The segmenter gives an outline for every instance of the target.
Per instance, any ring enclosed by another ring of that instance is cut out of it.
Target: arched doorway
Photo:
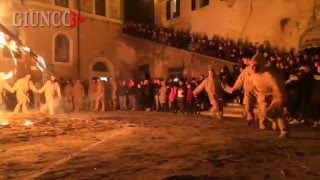
[[[90,77],[90,79],[97,78],[108,78],[112,76],[114,76],[114,69],[112,64],[108,59],[104,58],[96,58],[91,64],[89,67]]]

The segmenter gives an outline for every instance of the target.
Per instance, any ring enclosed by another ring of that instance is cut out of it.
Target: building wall
[[[39,27],[35,28],[27,27],[16,28],[20,33],[19,37],[24,43],[40,55],[44,57],[48,65],[53,65],[52,71],[58,76],[69,78],[79,77],[83,79],[88,79],[91,73],[93,63],[100,61],[104,62],[107,66],[110,72],[108,75],[117,76],[121,76],[125,78],[131,78],[136,77],[139,65],[149,64],[152,77],[160,77],[164,78],[168,77],[168,68],[185,68],[184,73],[185,77],[198,77],[202,74],[206,74],[210,66],[218,70],[225,65],[231,68],[233,64],[228,62],[166,46],[149,41],[121,34],[120,30],[121,22],[108,18],[94,16],[94,15],[82,12],[81,14],[86,18],[85,22],[80,24],[79,33],[79,40],[78,37],[78,29],[67,27]],[[4,7],[9,7],[10,3],[12,8],[6,8],[6,15],[11,14],[15,11],[38,10],[46,11],[47,10],[54,10],[65,11],[70,9],[54,6],[51,0],[47,0],[47,3],[41,3],[33,1],[26,1],[22,4],[18,1],[5,0],[7,4]],[[58,63],[54,61],[54,38],[59,34],[64,34],[70,39],[71,55],[71,59],[70,63]],[[23,55],[18,66],[16,78],[21,77],[30,72],[33,61],[28,56]],[[4,58],[0,53],[0,71],[7,71],[15,68],[13,63],[12,58]],[[40,79],[42,74],[38,71],[32,71],[36,79]],[[6,25],[10,25],[11,16],[3,19],[8,19]],[[80,45],[78,55],[78,40]],[[1,70],[2,66],[8,70]],[[80,66],[77,65],[80,61]]]
[[[210,0],[210,5],[191,11],[191,0],[181,0],[181,16],[168,21],[166,19],[166,0],[155,0],[155,20],[157,25],[172,26],[178,29],[190,30],[193,32],[205,33],[210,37],[215,34],[234,39],[247,39],[252,42],[258,42],[262,43],[268,41],[273,45],[281,47],[289,48],[293,47],[297,48],[301,36],[306,30],[313,11],[313,0],[226,0],[222,1],[218,0]]]
[[[85,22],[81,23],[79,27],[79,40],[78,37],[78,28],[62,27],[24,27],[14,28],[10,26],[12,17],[7,15],[17,11],[27,11],[31,9],[37,11],[57,10],[60,11],[69,11],[69,9],[61,7],[55,6],[53,0],[49,0],[25,1],[22,3],[19,1],[4,0],[0,6],[0,7],[5,7],[7,17],[0,17],[7,20],[5,24],[10,29],[19,31],[19,37],[23,42],[25,44],[46,60],[48,66],[53,66],[53,72],[58,76],[69,78],[79,77],[86,80],[90,74],[92,63],[98,61],[98,59],[106,64],[111,72],[110,75],[114,75],[116,67],[112,67],[114,63],[110,53],[114,50],[113,42],[114,36],[120,32],[121,21],[109,18],[108,14],[104,17],[99,17],[88,13],[82,12],[81,15],[85,17]],[[54,43],[55,37],[59,34],[64,34],[70,39],[70,63],[65,63],[55,62],[54,57]],[[21,59],[18,59],[19,64],[16,78],[21,77],[30,72],[37,78],[41,77],[42,74],[38,71],[33,72],[30,68],[33,61],[27,56],[23,54]],[[0,48],[0,65],[4,65],[7,71],[15,67],[11,58],[4,58]],[[79,41],[79,55],[78,52],[78,39]],[[72,3],[70,9],[74,9]],[[80,66],[78,66],[78,62],[80,62]],[[107,11],[110,10],[108,6]]]
[[[168,70],[170,68],[184,68],[184,75],[186,78],[199,77],[203,74],[206,75],[208,72],[209,68],[214,68],[218,72],[223,66],[227,66],[231,70],[235,64],[230,62],[207,56],[202,55],[171,47],[156,43],[146,40],[122,34],[117,36],[117,39],[115,45],[116,47],[114,59],[118,62],[120,62],[120,66],[118,67],[122,69],[122,77],[127,79],[130,78],[141,78],[136,71],[140,65],[144,65],[148,64],[150,67],[150,71],[151,77],[162,78],[168,78],[169,75]]]

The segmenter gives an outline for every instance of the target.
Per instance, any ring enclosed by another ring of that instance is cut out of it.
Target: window
[[[139,67],[139,71],[140,77],[139,75],[140,80],[150,79],[150,65],[148,64],[143,64],[145,65],[140,65]]]
[[[106,16],[106,4],[105,0],[95,0],[95,14],[101,16]]]
[[[209,4],[209,0],[201,0],[200,3],[200,7],[208,6]]]
[[[171,19],[171,1],[167,1],[166,4],[166,19],[169,20]]]
[[[69,5],[69,2],[68,1],[70,0],[55,0],[55,5],[63,7],[67,7],[68,9]]]
[[[191,9],[192,11],[196,9],[196,0],[191,0]]]
[[[179,17],[180,15],[180,0],[170,0],[166,2],[166,19],[169,20],[172,18]]]
[[[177,79],[181,80],[184,79],[184,75],[183,74],[184,68],[176,67],[174,68],[168,68],[168,70],[170,78],[174,79],[178,80]]]
[[[173,18],[181,16],[180,15],[180,0],[175,0],[171,1],[173,2]]]
[[[70,49],[70,45],[69,40],[67,36],[63,35],[59,34],[61,35],[57,35],[55,39],[55,62],[69,63],[70,61],[69,53]]]

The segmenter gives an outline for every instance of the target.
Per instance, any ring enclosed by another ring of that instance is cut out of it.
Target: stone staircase
[[[243,117],[243,109],[242,105],[241,105],[237,103],[227,103],[224,108],[224,115],[222,116],[226,117],[241,118]],[[211,115],[209,111],[205,111],[201,112],[201,115],[209,116]]]

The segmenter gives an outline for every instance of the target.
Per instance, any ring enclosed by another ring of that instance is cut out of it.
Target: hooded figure
[[[268,113],[272,114],[273,124],[273,129],[276,130],[278,125],[280,131],[280,138],[287,136],[287,132],[285,129],[284,114],[283,110],[285,97],[284,96],[284,82],[285,81],[281,82],[281,77],[279,77],[274,73],[265,69],[266,61],[262,55],[256,54],[251,60],[249,68],[251,72],[250,79],[253,83],[254,91],[257,97],[257,101],[259,110],[260,129],[265,129],[265,125],[264,122],[266,118]]]
[[[248,122],[248,126],[249,124],[250,126],[254,119],[253,113],[255,97],[254,91],[253,84],[250,77],[252,73],[249,66],[247,66],[241,73],[238,77],[232,89],[232,91],[234,91],[239,89],[242,87],[243,87],[244,95],[243,99],[244,111],[244,116]]]
[[[95,109],[93,110],[97,111],[99,110],[100,102],[101,104],[101,112],[104,112],[105,110],[105,89],[104,89],[105,87],[104,82],[99,79],[97,79],[96,87],[95,102]]]
[[[161,83],[161,86],[159,92],[159,100],[162,110],[166,109],[165,108],[165,106],[167,99],[167,88],[165,84],[165,81],[161,81],[160,85]]]
[[[77,80],[73,86],[72,91],[73,100],[74,106],[75,111],[78,111],[82,109],[83,105],[83,99],[85,96],[84,86],[82,85],[80,80]]]
[[[51,74],[50,80],[47,81],[39,91],[39,93],[45,93],[46,104],[45,105],[42,109],[41,107],[41,111],[49,111],[50,116],[51,115],[54,115],[54,96],[57,92],[57,94],[60,99],[61,95],[60,87],[58,83],[57,81],[56,83],[56,77],[52,75]]]
[[[88,96],[89,96],[90,101],[90,105],[89,109],[91,110],[95,108],[96,101],[97,95],[97,80],[93,80],[90,85],[89,90]]]
[[[34,105],[35,109],[40,109],[40,108],[42,104],[42,98],[41,94],[35,93],[34,96]],[[38,89],[40,89],[41,88],[43,83],[40,82],[42,81],[38,81],[34,83],[35,87]]]
[[[64,88],[63,90],[63,94],[65,99],[67,102],[68,103],[72,103],[72,86],[71,81],[67,81],[67,83]]]
[[[14,85],[13,90],[16,91],[17,104],[14,110],[14,113],[19,113],[21,105],[22,107],[22,111],[23,113],[27,113],[27,104],[30,100],[28,95],[28,91],[31,90],[34,92],[37,92],[37,90],[32,81],[31,80],[31,76],[32,75],[28,74],[23,78],[19,79]]]
[[[109,94],[107,94],[107,101],[108,99],[110,94],[110,97],[108,104],[112,105],[111,106],[111,109],[114,110],[116,110],[117,102],[116,98],[117,99],[116,91],[117,93],[117,84],[115,80],[114,80],[112,76],[110,77],[109,78],[108,83],[110,83],[108,88],[111,88],[108,91],[111,93]]]
[[[217,116],[219,120],[220,119],[222,118],[222,92],[221,83],[217,76],[216,75],[214,69],[210,68],[212,69],[209,69],[209,76],[203,80],[201,84],[193,91],[193,93],[195,96],[205,89],[206,93],[207,92],[210,102],[210,103],[212,106],[210,110],[213,116]]]
[[[64,107],[66,112],[68,112],[72,111],[73,107],[73,103],[72,100],[73,96],[72,89],[72,85],[71,81],[67,81],[67,83],[64,88],[63,90],[63,94],[65,102]]]

